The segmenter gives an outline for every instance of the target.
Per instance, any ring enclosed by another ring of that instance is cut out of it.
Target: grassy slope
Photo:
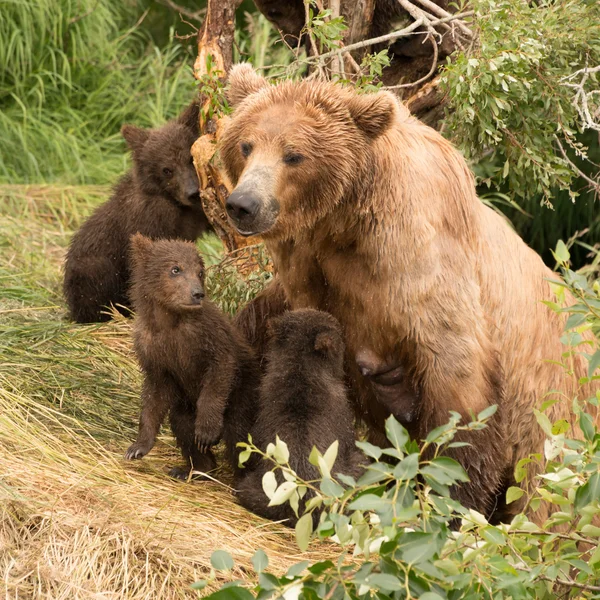
[[[296,560],[289,530],[256,518],[237,506],[227,485],[215,482],[178,483],[167,478],[165,468],[180,459],[166,428],[155,448],[142,462],[126,463],[121,456],[136,434],[140,377],[131,349],[130,322],[123,319],[104,325],[79,326],[68,323],[61,293],[61,262],[71,233],[96,204],[106,197],[105,187],[4,186],[0,188],[0,582],[0,597],[53,599],[106,598],[177,598],[193,596],[187,585],[208,573],[211,551],[220,548],[228,549],[236,559],[236,577],[248,576],[249,559],[257,547],[268,549],[275,571]],[[214,239],[201,245],[214,263],[220,243]],[[219,295],[225,305],[232,308],[232,298]],[[228,472],[218,476],[228,484]]]

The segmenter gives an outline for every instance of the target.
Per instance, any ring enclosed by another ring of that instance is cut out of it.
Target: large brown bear
[[[471,480],[454,493],[463,504],[500,519],[505,488],[512,483],[516,461],[543,449],[544,435],[533,413],[552,389],[562,392],[547,413],[552,421],[565,417],[575,428],[569,397],[587,398],[592,390],[579,388],[578,377],[584,375],[584,360],[575,358],[571,377],[559,366],[564,348],[559,340],[564,321],[540,301],[554,297],[548,280],[556,277],[500,216],[477,199],[473,178],[462,156],[434,130],[417,121],[390,93],[360,94],[333,84],[319,81],[285,82],[272,87],[248,65],[238,65],[231,71],[229,97],[236,110],[222,141],[221,156],[235,187],[226,205],[230,218],[243,235],[261,234],[272,256],[278,275],[276,281],[237,321],[260,340],[260,324],[251,321],[257,316],[280,312],[286,304],[294,309],[309,307],[328,311],[341,322],[345,335],[347,368],[353,389],[375,441],[383,442],[384,419],[392,411],[418,440],[448,420],[450,410],[458,411],[465,419],[496,403],[499,409],[484,431],[463,436],[471,445],[448,451],[464,465]],[[520,508],[515,502],[508,507],[512,512]]]

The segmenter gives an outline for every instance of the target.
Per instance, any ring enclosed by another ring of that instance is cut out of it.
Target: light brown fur
[[[471,481],[455,493],[466,505],[491,515],[511,479],[517,460],[543,450],[544,435],[532,414],[551,390],[560,390],[564,396],[546,412],[552,421],[563,418],[575,425],[568,398],[588,398],[593,390],[579,388],[577,379],[584,374],[583,359],[575,359],[573,376],[551,361],[561,361],[565,349],[559,340],[565,321],[540,302],[554,298],[547,279],[558,279],[497,214],[479,201],[466,161],[447,140],[409,115],[391,94],[359,95],[333,84],[315,81],[285,82],[273,88],[264,81],[259,89],[256,73],[243,64],[231,72],[231,93],[238,106],[221,146],[224,162],[238,191],[251,182],[261,207],[256,216],[243,221],[242,231],[262,234],[271,253],[287,300],[293,309],[310,307],[328,311],[340,321],[344,330],[350,378],[375,442],[383,443],[383,420],[389,413],[378,399],[371,382],[357,368],[354,357],[366,350],[385,361],[401,365],[412,386],[419,391],[419,413],[406,424],[413,436],[423,438],[432,428],[448,421],[449,410],[459,411],[465,420],[494,403],[500,407],[485,432],[462,436],[473,446],[452,451],[469,472]],[[282,159],[291,149],[304,157],[300,167],[288,166]],[[239,149],[242,142],[251,143],[252,151],[246,159]]]

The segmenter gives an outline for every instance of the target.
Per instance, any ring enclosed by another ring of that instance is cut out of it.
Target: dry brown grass
[[[140,378],[130,345],[130,323],[123,319],[101,326],[77,326],[68,322],[60,293],[60,266],[68,238],[80,221],[106,195],[105,189],[4,186],[0,193],[0,597],[8,599],[162,599],[194,597],[188,585],[210,572],[210,554],[217,549],[227,549],[237,562],[232,578],[252,578],[250,558],[258,547],[268,551],[272,571],[278,573],[300,558],[289,529],[252,516],[234,502],[226,470],[218,474],[219,482],[179,483],[166,477],[166,468],[180,459],[166,428],[155,449],[142,462],[126,463],[121,456],[135,436]],[[327,553],[327,545],[311,550],[309,559],[323,558]],[[202,246],[208,254],[219,251],[214,241]]]

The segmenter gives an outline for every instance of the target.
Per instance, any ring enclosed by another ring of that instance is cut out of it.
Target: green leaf
[[[367,442],[357,441],[356,446],[366,455],[376,460],[380,458],[382,454],[382,450],[378,447],[371,444]],[[316,463],[311,462],[311,464],[315,464],[316,467]]]
[[[380,589],[387,592],[399,591],[403,589],[404,585],[399,578],[390,574],[376,573],[368,576],[365,580],[366,584],[373,589]]]
[[[201,590],[205,588],[208,583],[206,580],[199,580],[193,583],[192,583],[190,587],[195,590]]]
[[[255,600],[254,597],[249,590],[236,584],[235,586],[227,587],[205,597],[206,599],[215,600]]]
[[[589,360],[588,377],[592,377],[597,369],[600,368],[600,349],[593,354]]]
[[[541,427],[544,432],[550,437],[552,436],[552,425],[548,417],[543,413],[542,413],[536,409],[533,409],[536,419],[538,423]]]
[[[245,450],[241,452],[240,453],[238,459],[238,465],[239,467],[243,467],[244,463],[249,459],[252,453],[250,450]]]
[[[289,450],[286,443],[277,436],[276,437],[275,448],[272,455],[278,464],[284,464],[288,463],[289,459]]]
[[[339,443],[336,439],[326,451],[323,456],[323,458],[328,468],[330,473],[333,468],[338,453]]]
[[[507,489],[506,495],[506,503],[509,504],[517,500],[523,496],[525,492],[520,487],[512,486]]]
[[[419,600],[444,600],[444,597],[441,596],[436,593],[432,592],[427,592],[419,596]]]
[[[388,509],[390,505],[390,501],[373,494],[363,494],[350,503],[348,507],[351,510],[371,510],[375,511]]]
[[[395,468],[393,472],[393,477],[400,481],[411,480],[418,474],[419,460],[419,453],[413,453],[404,458]]]
[[[218,550],[213,552],[211,556],[211,564],[213,568],[219,571],[224,571],[233,569],[234,563],[232,556],[227,552],[222,550]]]
[[[406,442],[410,439],[407,430],[397,421],[393,415],[392,415],[385,420],[386,437],[396,449],[401,450],[405,447]]]
[[[298,576],[309,566],[310,562],[306,560],[295,564],[290,567],[286,573],[285,578],[291,579]]]
[[[313,530],[313,518],[311,513],[306,513],[296,522],[295,529],[296,541],[298,546],[301,551],[306,551],[310,541]]]
[[[600,499],[600,473],[596,472],[589,479],[585,484],[577,489],[574,502],[574,508],[578,511],[586,506],[599,499]]]
[[[269,562],[268,558],[266,554],[262,549],[258,549],[253,556],[251,560],[253,566],[255,571],[259,573],[265,570],[268,566]]]
[[[275,475],[272,471],[268,471],[263,475],[262,482],[262,487],[265,494],[269,499],[272,499],[277,488],[277,481]]]
[[[297,485],[295,482],[285,481],[278,487],[270,501],[268,507],[280,505],[287,501],[297,489]]]
[[[558,262],[562,265],[566,265],[570,260],[570,254],[568,249],[563,241],[559,240],[556,245],[556,249],[553,254]]]
[[[591,417],[588,413],[582,411],[579,416],[579,424],[584,436],[587,441],[592,441],[595,436],[595,429],[593,421]]]
[[[325,478],[321,480],[320,489],[325,495],[336,498],[340,498],[344,493],[344,489],[336,482],[329,478]]]
[[[448,457],[439,457],[432,460],[428,466],[427,466],[420,470],[423,474],[427,474],[435,479],[440,483],[444,485],[448,484],[452,485],[456,482],[468,482],[469,478],[464,469],[457,461]]]
[[[478,421],[482,421],[490,417],[496,413],[498,409],[498,405],[492,405],[482,411],[477,415],[477,419]]]

